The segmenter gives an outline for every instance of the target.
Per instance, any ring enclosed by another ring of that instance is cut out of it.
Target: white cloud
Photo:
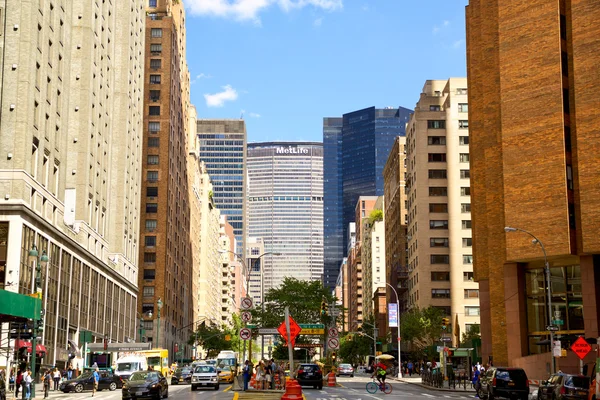
[[[314,26],[316,27],[320,27],[322,25],[323,19],[322,17],[315,19],[313,23]]]
[[[205,15],[226,18],[231,18],[240,21],[252,21],[256,24],[260,24],[260,19],[258,15],[263,11],[275,4],[278,6],[287,13],[293,9],[299,9],[310,6],[328,11],[334,11],[343,8],[343,0],[188,0],[186,3],[192,15]]]
[[[190,84],[194,84],[198,81],[196,80],[204,79],[208,79],[212,78],[212,76],[208,74],[201,73],[197,75],[196,74],[195,78],[190,81]]]
[[[234,101],[238,98],[238,94],[236,90],[231,87],[231,85],[226,85],[222,87],[223,91],[218,93],[210,94],[203,94],[206,101],[206,105],[209,107],[222,107],[226,101]]]
[[[438,33],[443,29],[448,27],[450,25],[450,21],[446,20],[444,20],[441,25],[434,25],[432,32],[434,35]]]
[[[247,114],[249,115],[248,116],[252,118],[261,118],[261,115],[257,113],[251,112]]]
[[[452,47],[456,49],[460,48],[464,42],[464,39],[462,39],[454,41]]]

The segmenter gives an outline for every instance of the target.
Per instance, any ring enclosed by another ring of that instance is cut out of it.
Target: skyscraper
[[[211,178],[213,186],[213,201],[222,214],[227,216],[227,221],[233,226],[236,243],[236,253],[240,255],[244,254],[245,238],[245,208],[246,178],[245,174],[246,156],[246,146],[247,140],[245,120],[204,120],[198,119],[197,124],[197,132],[200,147],[199,154],[201,160],[205,162],[207,170]]]
[[[405,125],[412,111],[403,107],[379,109],[372,107],[342,115],[342,119],[336,118],[324,118],[323,132],[324,142],[324,158],[327,163],[324,191],[327,212],[324,229],[328,233],[325,237],[325,246],[328,271],[324,274],[331,279],[327,285],[333,289],[343,257],[339,252],[341,243],[342,253],[347,246],[347,230],[349,222],[354,221],[355,206],[359,196],[383,196],[383,170],[396,136],[405,136]],[[335,257],[339,257],[336,262]]]
[[[248,237],[262,238],[265,252],[281,254],[262,257],[260,263],[264,280],[264,292],[277,287],[282,283],[285,277],[293,277],[303,280],[321,280],[323,272],[323,148],[321,143],[305,142],[268,142],[248,144],[247,168],[248,172]],[[250,294],[256,296],[252,291],[254,281],[261,278],[254,273],[251,277]]]

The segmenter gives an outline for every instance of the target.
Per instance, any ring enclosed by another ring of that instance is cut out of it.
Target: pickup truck
[[[215,366],[209,365],[199,365],[194,368],[191,380],[191,390],[194,391],[199,387],[212,387],[216,390],[219,390],[219,378],[217,370]]]

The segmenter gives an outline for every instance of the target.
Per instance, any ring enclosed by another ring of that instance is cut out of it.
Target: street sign
[[[335,350],[339,349],[339,339],[335,338],[329,338],[327,342],[328,348],[332,350]]]
[[[289,317],[290,333],[292,347],[295,343],[295,339],[300,333],[302,329],[291,316]],[[281,323],[277,330],[287,343],[288,338],[288,334],[285,321]]]
[[[437,346],[437,351],[438,353],[444,351],[444,347],[442,346]]]
[[[324,329],[318,329],[302,328],[300,334],[305,335],[322,335],[326,332],[325,331]]]
[[[337,329],[338,328],[332,327],[328,329],[328,334],[330,338],[337,338],[339,334],[339,333]]]
[[[247,310],[251,308],[253,304],[252,298],[248,297],[244,297],[246,298],[242,298],[241,303],[241,309],[243,310]]]
[[[252,316],[250,312],[248,311],[244,311],[243,313],[242,311],[241,317],[242,321],[247,323],[250,322],[251,322]]]
[[[247,328],[242,328],[239,335],[242,340],[247,340],[251,339],[251,330]]]
[[[440,340],[443,342],[450,342],[452,341],[451,337],[442,337]]]
[[[258,334],[261,335],[275,335],[279,334],[278,330],[275,328],[259,328],[258,330]]]
[[[579,337],[571,346],[571,349],[582,361],[585,357],[592,349],[591,347],[583,337]]]
[[[556,319],[560,319],[561,317],[561,311],[559,310],[555,310],[554,313],[554,318]]]
[[[309,329],[323,329],[325,328],[324,324],[299,324],[300,327],[304,329],[304,328]]]
[[[545,327],[547,331],[555,332],[559,330],[559,327],[555,325],[549,325]]]
[[[551,322],[555,325],[564,325],[564,321],[562,320],[554,320]]]

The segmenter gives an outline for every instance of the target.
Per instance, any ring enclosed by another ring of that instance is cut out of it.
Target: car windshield
[[[160,367],[160,357],[148,357],[147,360],[148,365],[151,366],[156,367]]]
[[[136,372],[132,374],[129,380],[132,381],[149,381],[158,380],[158,373],[156,372],[143,371],[141,372]]]
[[[188,374],[192,372],[193,371],[189,368],[185,368],[181,369],[181,372],[184,374]]]
[[[349,364],[340,364],[340,367],[343,368],[351,368],[351,365]]]
[[[305,365],[307,364],[299,366],[301,367],[299,368],[303,370],[306,372],[312,372],[317,370],[319,368],[315,365]]]
[[[135,362],[127,362],[125,363],[118,363],[117,366],[117,371],[130,371],[137,370],[138,368],[139,363]]]
[[[497,370],[495,377],[499,380],[507,381],[511,380],[517,382],[525,382],[527,379],[526,375],[524,371],[520,369],[510,369],[506,370]]]
[[[77,378],[80,379],[86,379],[91,377],[92,376],[92,372],[90,371],[88,371],[83,373]]]
[[[566,378],[565,386],[567,386],[588,389],[590,385],[588,377],[578,376],[570,376]]]
[[[197,366],[194,372],[197,373],[213,373],[215,372],[215,368],[212,366],[207,365]]]

